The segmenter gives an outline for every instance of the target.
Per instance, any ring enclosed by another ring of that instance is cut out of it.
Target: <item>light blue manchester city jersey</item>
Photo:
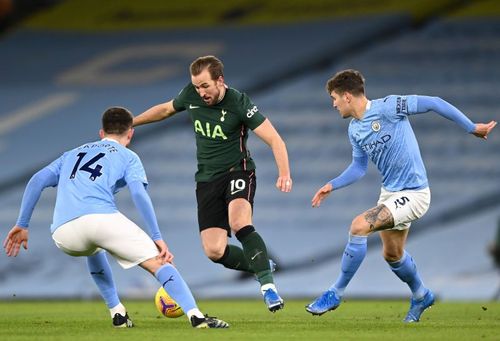
[[[115,204],[114,194],[129,183],[137,180],[147,185],[147,178],[142,164],[137,154],[111,139],[103,139],[103,140],[85,144],[79,147],[67,152],[47,166],[58,178],[57,196],[51,229],[52,233],[62,224],[86,214],[113,213],[118,211]]]
[[[348,130],[349,138],[353,148],[353,157],[359,157],[365,154],[374,162],[381,174],[383,187],[389,191],[399,191],[405,189],[420,189],[428,186],[428,182],[425,167],[423,163],[417,141],[408,119],[408,115],[417,113],[417,95],[405,96],[392,95],[381,99],[372,100],[370,106],[365,112],[362,120],[352,119]]]

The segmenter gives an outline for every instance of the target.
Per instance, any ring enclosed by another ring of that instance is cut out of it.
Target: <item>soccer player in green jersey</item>
[[[256,188],[255,165],[246,147],[249,128],[272,149],[278,169],[278,178],[275,187],[284,192],[290,192],[292,187],[287,150],[284,142],[269,120],[262,115],[247,95],[227,86],[224,80],[222,61],[213,56],[204,56],[196,59],[190,66],[191,82],[173,100],[154,106],[134,118],[135,126],[162,120],[184,110],[189,113],[196,138],[198,167],[195,177],[197,183],[196,194],[198,205],[198,220],[204,253],[213,261],[221,264],[227,268],[254,273],[261,285],[261,291],[268,308],[272,313],[284,307],[284,302],[277,292],[272,273],[272,261],[269,260],[265,243],[252,224],[253,200]],[[227,243],[232,231],[241,243],[242,248]]]

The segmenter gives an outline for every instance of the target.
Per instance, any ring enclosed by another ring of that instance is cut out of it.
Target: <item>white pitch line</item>
[[[78,95],[74,93],[62,93],[60,94],[55,94],[28,105],[12,113],[8,114],[5,119],[1,118],[0,121],[0,135],[3,135],[21,126],[26,123],[47,115],[53,114],[55,110],[73,103],[78,97]]]

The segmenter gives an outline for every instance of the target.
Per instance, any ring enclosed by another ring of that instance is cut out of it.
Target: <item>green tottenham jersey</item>
[[[196,182],[207,182],[222,174],[231,170],[255,170],[255,165],[246,146],[248,135],[248,128],[254,129],[264,122],[265,118],[251,101],[247,95],[232,88],[227,88],[224,98],[218,104],[208,106],[201,98],[193,85],[189,83],[174,100],[173,104],[176,111],[187,110],[192,121],[196,138],[198,169],[195,176]]]

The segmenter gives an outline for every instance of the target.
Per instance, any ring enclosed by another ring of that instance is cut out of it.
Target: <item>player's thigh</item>
[[[228,176],[227,174],[210,182],[201,182],[197,183],[196,192],[198,211],[198,223],[200,232],[213,227],[219,227],[226,230],[226,235],[230,237],[230,231],[228,217],[228,210],[225,198],[225,192],[226,184],[228,181]]]
[[[103,249],[107,250],[118,262],[122,267],[126,269],[139,264],[149,259],[156,257],[159,253],[155,243],[143,230],[121,213],[94,215],[99,222],[99,227],[95,231],[93,238],[96,245]]]
[[[390,192],[382,189],[378,203],[378,205],[383,205],[387,207],[391,213],[394,220],[394,225],[393,229],[402,230],[409,228],[412,221],[420,218],[426,213],[430,205],[431,196],[429,188],[426,188],[421,190],[405,190],[397,192]]]
[[[228,208],[229,213],[229,222],[231,229],[234,233],[238,232],[241,228],[248,225],[252,225],[252,207],[250,203],[245,199],[241,198],[238,198],[231,201]]]
[[[353,221],[351,225],[351,234],[356,235],[367,235],[373,232],[391,228],[393,227],[393,220],[392,215],[388,208],[383,205],[379,205],[364,212],[356,217]]]
[[[233,232],[236,232],[243,227],[252,224],[253,203],[256,190],[256,179],[255,170],[249,171],[236,171],[230,172],[226,190],[226,200],[228,204],[228,208],[229,224]]]

